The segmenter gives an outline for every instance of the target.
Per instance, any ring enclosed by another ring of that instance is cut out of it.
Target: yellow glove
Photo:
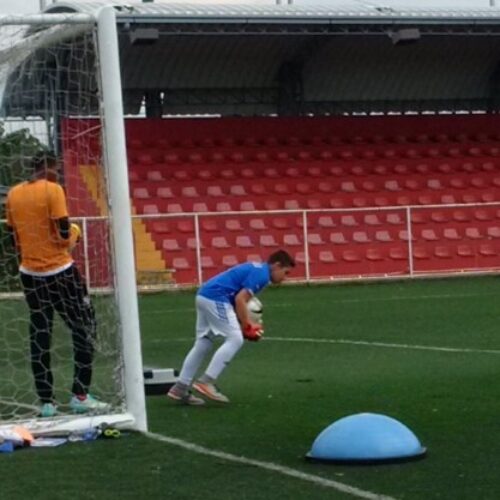
[[[69,247],[68,249],[71,253],[76,246],[79,242],[81,238],[81,230],[78,224],[74,223],[70,223],[70,230]]]

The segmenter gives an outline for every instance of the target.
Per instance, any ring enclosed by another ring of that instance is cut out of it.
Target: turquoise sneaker
[[[71,399],[69,405],[73,412],[81,414],[84,413],[104,413],[110,410],[110,405],[106,403],[100,401],[91,395],[87,394],[84,400],[74,395]]]
[[[40,411],[40,417],[44,418],[48,418],[53,417],[57,414],[57,407],[52,403],[45,403],[41,406]]]

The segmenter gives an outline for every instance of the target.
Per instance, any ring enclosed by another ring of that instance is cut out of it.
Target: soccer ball
[[[256,297],[252,297],[247,303],[247,307],[249,318],[252,323],[262,324],[263,306],[259,299]]]

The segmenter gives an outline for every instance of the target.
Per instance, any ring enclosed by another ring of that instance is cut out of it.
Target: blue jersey
[[[271,277],[269,264],[251,263],[244,263],[233,267],[209,280],[199,289],[198,294],[206,298],[219,302],[224,302],[234,304],[237,293],[243,289],[250,291],[253,295],[257,293],[270,283]]]

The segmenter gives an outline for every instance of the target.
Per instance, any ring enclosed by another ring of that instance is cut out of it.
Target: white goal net
[[[71,223],[77,222],[83,234],[71,254],[83,280],[89,290],[96,321],[83,321],[92,351],[90,394],[109,405],[104,420],[109,423],[109,415],[128,415],[123,350],[123,320],[120,316],[119,297],[117,286],[113,230],[113,209],[109,200],[109,165],[107,161],[105,124],[98,24],[90,17],[72,15],[59,18],[57,24],[47,16],[40,16],[23,24],[10,18],[0,18],[0,190],[2,194],[2,211],[0,229],[0,405],[0,425],[23,421],[42,427],[75,421],[74,408],[69,406],[79,366],[79,338],[72,331],[79,327],[61,316],[56,297],[39,297],[39,311],[28,305],[18,271],[17,253],[6,224],[5,205],[6,192],[17,183],[30,179],[33,174],[32,158],[41,152],[51,151],[58,161],[58,181],[64,188]],[[57,412],[54,418],[40,418],[40,412],[43,401],[35,378],[46,375],[49,368],[53,375],[52,386]],[[46,322],[33,320],[34,316],[45,316]],[[94,410],[89,415],[97,422]]]

